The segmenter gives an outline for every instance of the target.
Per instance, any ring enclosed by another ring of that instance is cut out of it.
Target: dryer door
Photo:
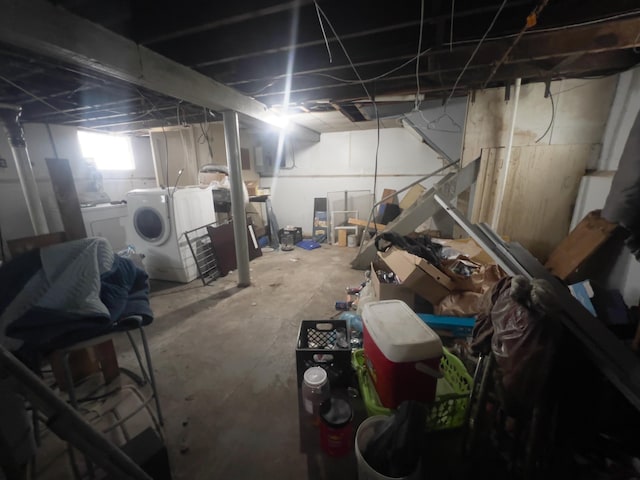
[[[167,217],[155,208],[149,206],[145,206],[137,209],[134,214],[133,221],[133,225],[138,235],[147,242],[154,245],[161,245],[166,242],[169,237],[171,227]]]

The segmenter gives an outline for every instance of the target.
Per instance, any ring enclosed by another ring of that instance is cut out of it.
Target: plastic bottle
[[[329,386],[327,373],[322,367],[311,367],[305,371],[302,389],[302,395],[303,405],[306,412],[313,416],[313,421],[316,426],[319,422],[319,415],[320,405],[330,398],[330,386]]]

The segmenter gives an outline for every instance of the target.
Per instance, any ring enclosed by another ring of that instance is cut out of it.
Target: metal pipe
[[[232,206],[232,213],[238,274],[238,287],[246,287],[250,285],[251,281],[250,277],[248,243],[248,236],[243,193],[238,116],[237,112],[231,111],[224,111],[223,116],[224,130],[226,146],[227,162],[228,166]]]
[[[47,426],[57,435],[81,451],[115,478],[124,479],[151,480],[149,476],[129,457],[125,453],[92,427],[73,409],[50,389],[38,377],[19,361],[4,347],[0,344],[0,378],[13,378],[16,383],[15,390],[21,394],[48,419]]]
[[[500,217],[504,194],[506,187],[511,157],[516,120],[520,93],[521,82],[521,78],[517,78],[515,84],[515,90],[514,95],[512,117],[510,126],[506,153],[503,166],[502,176],[496,196],[494,200],[494,205],[491,225],[494,230],[498,230],[499,217]]]
[[[43,235],[49,233],[48,227],[42,203],[39,195],[38,188],[26,146],[23,129],[20,121],[20,117],[22,109],[20,106],[5,104],[0,104],[0,120],[4,125],[5,131],[9,140],[19,179],[23,192],[32,226],[35,235]]]

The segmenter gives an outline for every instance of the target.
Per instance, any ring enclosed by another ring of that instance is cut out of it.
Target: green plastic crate
[[[427,404],[426,427],[428,431],[433,431],[456,428],[463,426],[467,407],[472,386],[472,379],[461,360],[444,348],[440,366],[444,378],[438,380],[435,402]],[[390,415],[394,412],[382,405],[366,367],[364,352],[361,348],[352,352],[352,364],[357,373],[362,397],[369,416],[380,415]]]

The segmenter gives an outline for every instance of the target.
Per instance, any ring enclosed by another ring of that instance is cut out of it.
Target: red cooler
[[[439,368],[442,354],[442,344],[439,336],[420,319],[404,302],[396,300],[367,303],[363,310],[364,351],[368,369],[382,404],[388,408],[396,408],[404,400],[415,400],[423,402],[431,402],[435,398],[437,379],[441,376]]]

